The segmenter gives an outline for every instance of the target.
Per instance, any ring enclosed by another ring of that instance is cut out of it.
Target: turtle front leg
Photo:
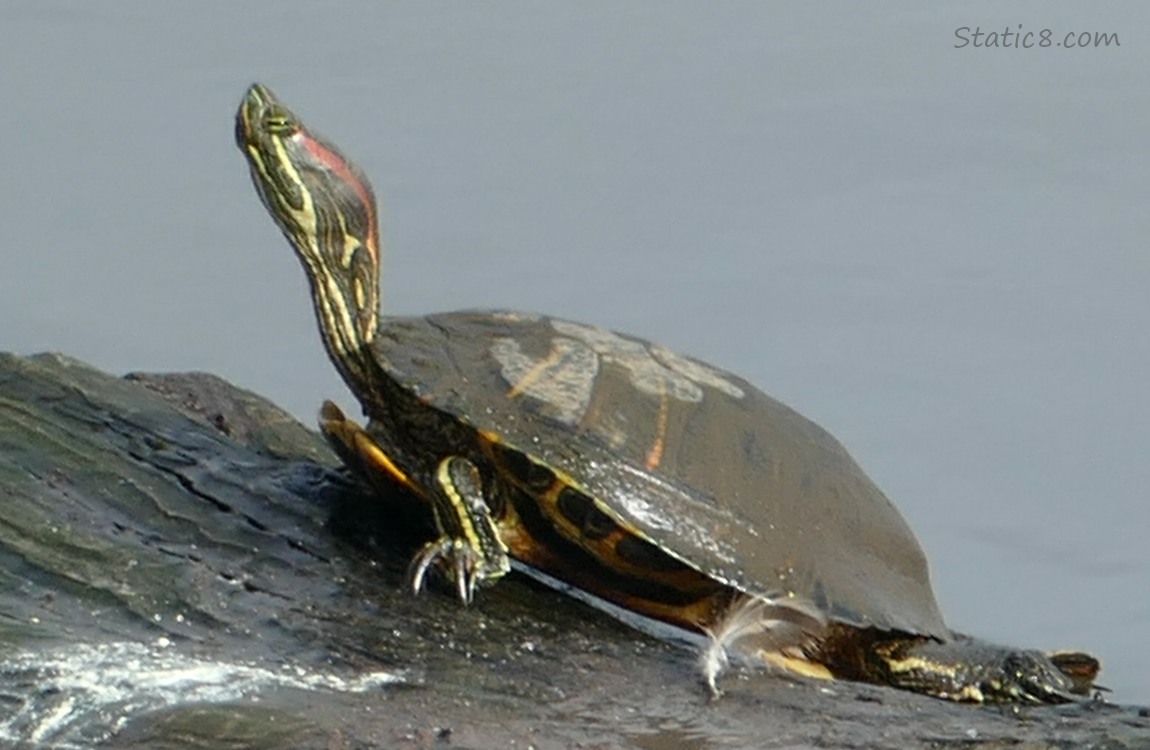
[[[510,570],[508,550],[500,536],[489,506],[484,500],[481,480],[475,464],[460,456],[450,456],[439,462],[431,487],[423,488],[400,468],[365,429],[346,417],[334,403],[325,400],[320,413],[320,428],[325,438],[347,467],[366,480],[382,493],[391,492],[397,484],[429,500],[440,537],[423,547],[412,560],[410,574],[412,588],[417,594],[422,590],[428,571],[434,564],[455,581],[460,600],[469,604],[477,586],[497,580]]]
[[[497,580],[511,570],[508,549],[500,536],[489,506],[484,499],[479,472],[472,462],[460,456],[449,456],[438,464],[431,500],[435,523],[441,537],[424,546],[412,560],[410,571],[411,587],[417,595],[422,589],[429,569],[434,563],[450,578],[454,579],[460,600],[466,605],[470,603],[477,587]]]

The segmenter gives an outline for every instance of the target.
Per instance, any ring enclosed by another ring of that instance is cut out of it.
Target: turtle
[[[731,655],[810,677],[864,681],[962,702],[1057,703],[1081,700],[1093,690],[1099,662],[1087,653],[1051,653],[1000,646],[955,633],[946,626],[931,586],[926,556],[903,516],[830,433],[737,375],[637,337],[548,315],[505,310],[469,310],[405,317],[381,315],[381,248],[375,192],[367,177],[336,145],[314,132],[265,85],[251,85],[237,111],[235,137],[262,202],[293,248],[306,273],[323,345],[368,418],[362,427],[327,400],[320,410],[320,429],[348,468],[382,496],[411,498],[433,520],[436,534],[411,560],[410,584],[417,594],[436,570],[464,604],[512,570],[512,560],[631,612],[702,635],[701,677],[714,695]]]

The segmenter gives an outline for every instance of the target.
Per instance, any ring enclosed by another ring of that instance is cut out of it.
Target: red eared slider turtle
[[[264,86],[252,85],[237,114],[236,136],[260,196],[304,264],[326,351],[370,418],[365,431],[328,402],[321,411],[321,428],[349,467],[385,491],[400,484],[430,507],[441,536],[422,549],[413,561],[412,584],[418,592],[430,568],[444,572],[467,603],[478,585],[492,583],[510,570],[510,557],[642,615],[711,635],[703,672],[712,689],[729,647],[807,675],[864,680],[960,701],[1063,702],[1089,690],[1097,663],[1009,649],[955,636],[945,625],[931,589],[924,554],[900,514],[829,433],[735,375],[638,339],[593,326],[534,314],[468,311],[407,318],[379,317],[380,254],[375,200],[368,180],[335,146],[314,134]]]

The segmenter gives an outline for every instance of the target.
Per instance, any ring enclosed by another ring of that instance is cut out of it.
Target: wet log
[[[443,589],[415,598],[405,587],[406,562],[427,531],[425,518],[401,498],[372,498],[342,472],[320,438],[270,403],[208,374],[108,376],[66,356],[0,357],[0,744],[28,747],[205,748],[530,747],[677,747],[984,748],[1150,747],[1150,715],[1138,708],[1093,704],[1016,710],[961,706],[868,685],[813,683],[752,669],[727,677],[725,698],[711,702],[699,683],[694,654],[679,643],[641,633],[594,608],[518,574],[485,591],[466,609]]]

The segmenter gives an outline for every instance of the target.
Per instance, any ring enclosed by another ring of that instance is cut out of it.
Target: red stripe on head
[[[337,151],[301,129],[292,136],[317,160],[344,182],[352,187],[366,211],[369,223],[367,236],[363,238],[368,250],[372,254],[374,263],[379,262],[377,243],[378,231],[375,201],[370,189],[345,157]]]

